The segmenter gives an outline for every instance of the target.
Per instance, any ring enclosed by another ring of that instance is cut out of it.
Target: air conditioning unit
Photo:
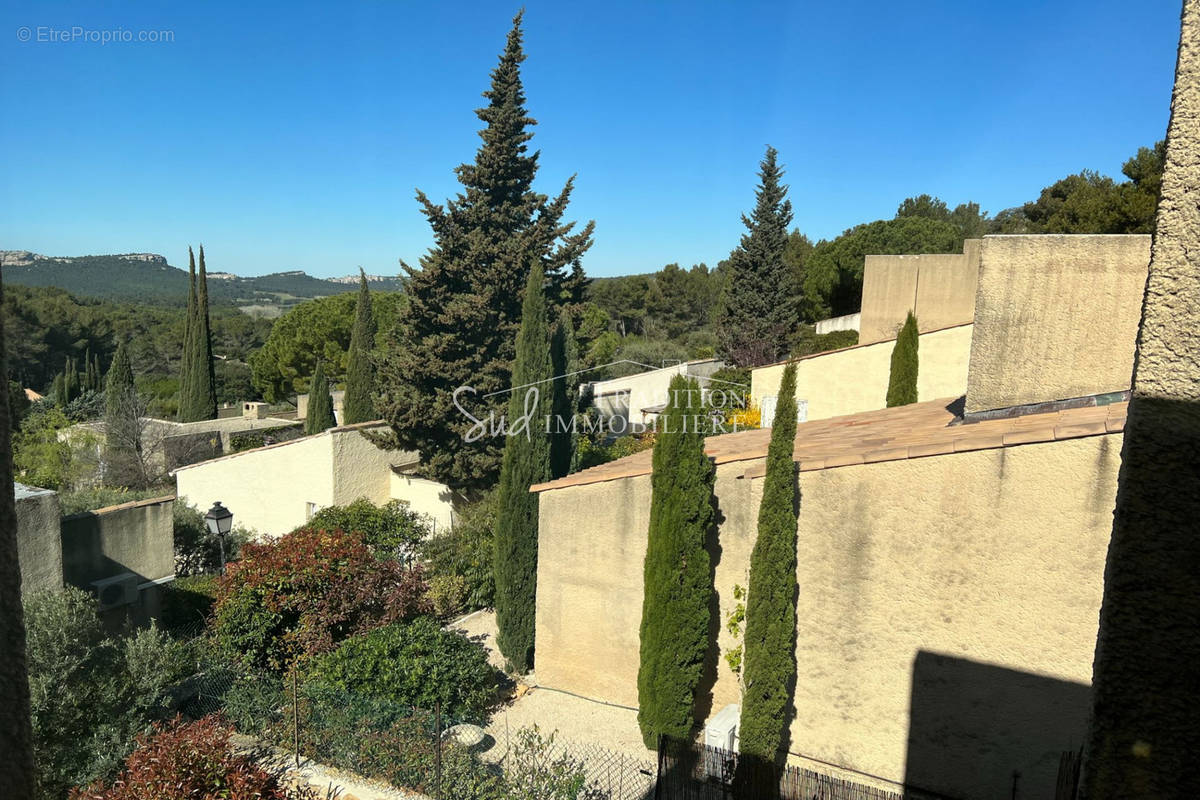
[[[724,782],[732,780],[735,759],[734,754],[737,748],[737,729],[740,719],[740,705],[730,704],[723,708],[707,722],[704,731],[704,769],[707,776]]]
[[[131,605],[137,602],[139,598],[139,586],[141,579],[133,573],[126,573],[116,576],[91,582],[97,596],[100,610],[106,610],[122,606]]]

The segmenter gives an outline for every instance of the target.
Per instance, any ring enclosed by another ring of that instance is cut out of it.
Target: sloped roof
[[[808,422],[798,425],[793,455],[801,471],[814,470],[1074,438],[1123,431],[1128,402],[1064,409],[965,423],[951,409],[958,398],[944,399]],[[650,474],[653,452],[649,450],[531,487],[536,492]],[[705,443],[706,452],[717,464],[764,459],[771,436],[770,428],[709,437]],[[763,464],[749,467],[746,477],[762,475]]]

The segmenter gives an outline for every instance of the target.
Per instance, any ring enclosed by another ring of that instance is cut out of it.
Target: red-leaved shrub
[[[240,560],[230,565],[219,587],[213,614],[213,630],[222,648],[248,666],[283,670],[300,658],[329,651],[348,637],[431,611],[421,568],[377,556],[359,533],[302,529],[267,543],[245,545]]]
[[[246,755],[234,755],[230,749],[231,729],[215,717],[211,716],[187,724],[179,717],[169,724],[157,724],[151,733],[139,736],[136,748],[126,760],[124,769],[110,786],[100,782],[83,789],[72,789],[70,800],[243,800],[298,800],[311,794],[285,786],[276,775],[262,768]]]

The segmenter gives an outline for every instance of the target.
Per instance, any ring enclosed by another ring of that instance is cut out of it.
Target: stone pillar
[[[1093,679],[1093,709],[1084,767],[1083,795],[1091,800],[1200,797],[1200,0],[1185,0],[1167,146],[1166,164],[1134,364],[1133,391],[1125,433],[1113,532],[1108,554]]]

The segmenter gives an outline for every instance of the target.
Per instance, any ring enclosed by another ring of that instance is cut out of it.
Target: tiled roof
[[[956,397],[808,422],[798,426],[793,455],[802,472],[868,463],[938,455],[1119,432],[1123,430],[1128,402],[1118,402],[1107,405],[1072,408],[964,424],[952,410]],[[531,487],[534,492],[650,474],[652,451],[647,451]],[[706,453],[718,464],[765,458],[771,431],[763,429],[710,437],[705,442]],[[746,478],[763,475],[764,464],[748,465]]]

